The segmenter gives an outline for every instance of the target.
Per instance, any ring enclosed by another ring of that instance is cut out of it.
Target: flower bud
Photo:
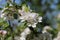
[[[3,30],[2,29],[2,34],[5,35],[7,34],[7,31]]]

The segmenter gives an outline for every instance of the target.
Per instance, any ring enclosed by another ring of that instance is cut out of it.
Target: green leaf
[[[5,40],[12,40],[12,37],[9,37]]]
[[[3,18],[0,18],[0,23],[4,21]]]
[[[3,26],[5,28],[9,26],[9,25],[6,21]]]
[[[31,9],[29,7],[24,4],[23,3],[22,8],[25,12],[27,12]]]
[[[27,27],[26,22],[24,22],[20,24],[17,29],[19,29],[21,32]]]

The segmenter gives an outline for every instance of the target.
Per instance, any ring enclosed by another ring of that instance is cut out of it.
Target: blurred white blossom
[[[27,35],[31,33],[31,30],[28,28],[26,28],[21,34],[20,40],[26,40]]]
[[[1,14],[1,18],[3,18],[5,14]]]
[[[53,29],[49,26],[45,26],[43,29],[42,33],[49,32],[46,30],[51,30]]]
[[[40,17],[38,18],[38,14],[37,13],[31,13],[29,12],[29,13],[21,13],[22,14],[22,16],[20,16],[20,19],[22,19],[22,20],[27,20],[27,22],[31,23],[42,22],[42,17]],[[38,19],[38,20],[37,20]]]
[[[42,17],[38,17],[38,22],[42,22]]]
[[[8,6],[13,6],[10,2],[10,5]]]
[[[19,13],[22,15],[18,18],[24,21],[22,21],[23,23],[26,19],[28,27],[33,26],[31,27],[36,28],[36,24],[39,22],[42,22],[42,17],[38,17],[40,16],[36,13],[30,12],[26,12],[22,11],[22,13],[20,9],[19,12]],[[26,40],[27,35],[30,34],[31,30],[28,28],[26,28],[21,34],[20,40],[21,39],[22,40]]]
[[[60,19],[60,12],[57,16],[58,19]]]
[[[23,37],[21,37],[20,40],[27,40]]]
[[[55,40],[60,40],[60,31],[59,31],[56,38],[52,39]]]
[[[45,34],[43,35],[45,39],[46,40],[47,39],[48,40],[52,40],[52,34],[51,34],[46,30],[51,30],[53,29],[49,26],[45,26],[43,29],[42,34]]]

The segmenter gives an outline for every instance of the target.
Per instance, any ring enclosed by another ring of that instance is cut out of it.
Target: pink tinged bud
[[[5,35],[7,34],[7,31],[3,30],[2,29],[2,34]]]

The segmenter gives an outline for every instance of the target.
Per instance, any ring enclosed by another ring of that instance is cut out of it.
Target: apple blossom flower
[[[21,19],[22,22],[27,21],[27,26],[28,26],[21,34],[20,40],[26,40],[26,36],[31,33],[31,30],[28,28],[31,26],[34,28],[36,28],[36,24],[39,22],[42,22],[42,17],[39,16],[38,13],[35,13],[31,11],[26,12],[24,11],[25,7],[23,5],[22,10],[18,10],[19,14],[20,14],[22,15],[18,18]]]
[[[40,22],[42,22],[42,17],[39,17],[37,13],[25,13],[25,15],[20,16],[19,20],[20,18],[22,22],[24,22],[26,20],[28,22],[28,26],[33,26],[31,27],[35,28],[37,23]],[[22,12],[22,14],[23,14],[23,13]],[[24,21],[22,21],[22,20],[23,20]]]

